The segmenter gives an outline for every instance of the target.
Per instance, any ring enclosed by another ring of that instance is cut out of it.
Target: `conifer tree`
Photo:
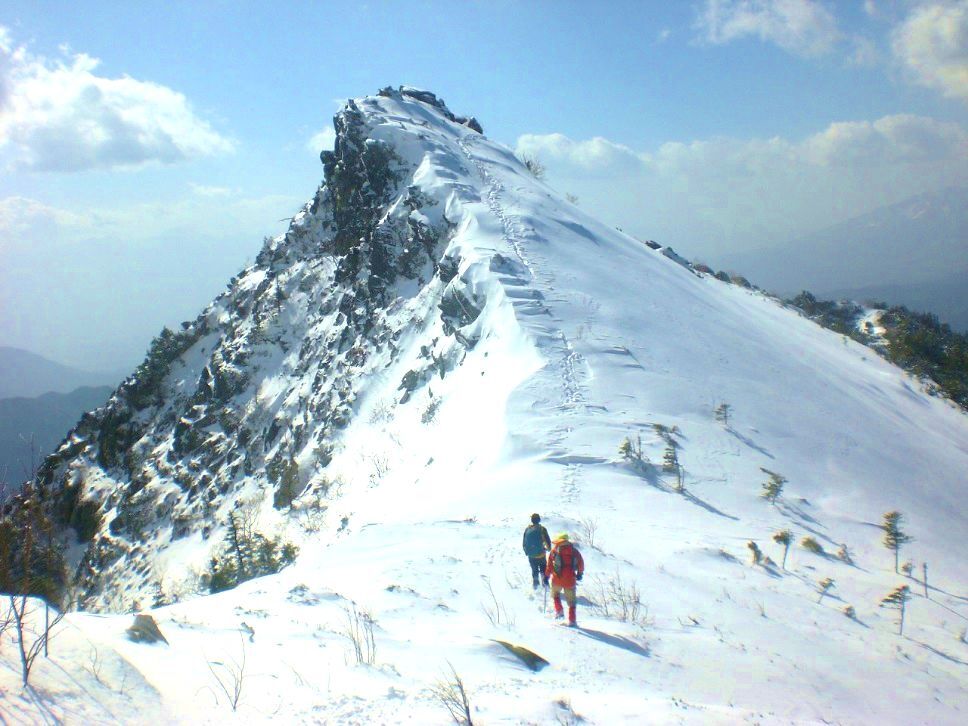
[[[782,491],[785,484],[788,480],[780,474],[761,467],[761,470],[769,476],[768,480],[762,484],[762,488],[761,497],[769,500],[771,504],[775,504]]]
[[[906,585],[901,585],[893,591],[882,600],[882,606],[896,607],[899,611],[899,635],[903,635],[903,631],[906,607],[906,603],[910,600],[910,588]]]
[[[682,473],[682,468],[678,459],[676,447],[673,443],[669,443],[664,451],[663,466],[663,470],[676,474],[676,491],[682,491],[683,480]]]
[[[729,418],[732,412],[732,407],[729,403],[723,402],[715,410],[715,414],[716,420],[726,426],[729,424]]]
[[[826,577],[818,582],[818,590],[819,594],[818,603],[820,603],[825,595],[836,585],[832,578]]]
[[[747,543],[747,547],[751,550],[752,564],[757,565],[761,563],[762,559],[762,552],[756,543],[756,542],[751,540]]]
[[[785,569],[785,565],[790,547],[794,539],[792,532],[789,530],[784,529],[777,532],[773,535],[773,539],[775,542],[784,546],[784,553],[782,563],[782,569]]]
[[[899,553],[902,545],[913,539],[901,530],[901,523],[904,516],[898,511],[892,511],[883,514],[883,522],[881,527],[885,532],[883,541],[885,546],[889,549],[894,551],[895,557],[895,572],[899,574]]]

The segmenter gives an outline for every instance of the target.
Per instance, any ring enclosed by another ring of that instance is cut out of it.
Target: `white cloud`
[[[227,197],[239,191],[233,191],[231,188],[198,184],[193,182],[189,182],[189,186],[196,195],[206,197]]]
[[[876,43],[869,38],[861,36],[853,36],[850,40],[850,50],[847,56],[847,62],[851,65],[865,67],[874,67],[880,64],[881,60],[881,53]]]
[[[769,138],[753,139],[718,138],[667,142],[653,149],[638,151],[603,138],[581,141],[558,134],[520,136],[516,152],[535,156],[546,166],[548,181],[562,191],[576,194],[593,214],[635,233],[679,246],[694,255],[712,254],[723,245],[750,248],[776,243],[918,193],[964,184],[968,177],[968,134],[960,125],[914,115],[891,115],[872,121],[837,122],[802,139]]]
[[[764,41],[773,43],[789,52],[805,56],[817,56],[830,52],[842,38],[836,19],[826,7],[815,0],[707,0],[699,15],[697,25],[704,41],[715,44],[723,44],[749,36],[757,37]]]
[[[171,163],[208,155],[232,152],[235,143],[213,130],[209,124],[195,115],[184,95],[164,86],[127,77],[111,78],[95,75],[100,61],[80,53],[57,61],[32,56],[22,47],[14,48],[8,30],[0,31],[0,105],[4,110],[0,123],[0,146],[12,153],[14,167],[43,171],[76,171],[101,168],[136,167],[152,162]]]
[[[28,250],[57,244],[74,245],[94,242],[134,248],[142,244],[154,244],[161,240],[178,238],[190,246],[193,239],[229,238],[235,241],[249,239],[252,252],[257,251],[263,235],[278,232],[286,226],[279,221],[287,218],[300,208],[304,200],[284,195],[268,195],[261,197],[244,197],[226,189],[191,184],[193,194],[172,201],[144,203],[106,208],[92,208],[76,211],[55,207],[34,199],[18,196],[0,198],[0,248]],[[92,256],[98,255],[96,248],[91,248]]]
[[[968,160],[968,134],[958,125],[918,116],[904,114],[884,117],[873,122],[844,122],[831,124],[827,129],[807,139],[801,146],[804,159],[814,163],[834,166],[930,163],[950,159]]]
[[[893,49],[896,57],[906,68],[915,80],[922,85],[939,90],[946,96],[968,101],[968,0],[961,0],[954,2],[932,2],[915,7],[907,18],[893,33]]]
[[[24,243],[33,244],[42,239],[53,241],[61,237],[62,230],[70,228],[81,234],[89,232],[91,228],[90,220],[83,215],[56,208],[26,197],[13,196],[0,199],[0,249],[11,249]]]
[[[309,140],[306,145],[309,150],[315,154],[319,154],[323,150],[332,150],[335,144],[336,134],[333,127],[327,126],[312,136]]]
[[[633,171],[643,164],[643,158],[630,148],[599,137],[584,141],[575,141],[560,133],[543,135],[526,134],[519,137],[517,144],[518,154],[527,154],[539,158],[542,163],[559,164],[577,169],[582,173],[594,175],[607,175],[625,171]]]

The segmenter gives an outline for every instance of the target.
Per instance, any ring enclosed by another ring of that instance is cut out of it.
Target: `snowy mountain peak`
[[[366,608],[386,669],[337,678],[337,687],[361,696],[319,704],[294,686],[283,695],[292,714],[364,722],[434,718],[425,691],[448,660],[474,680],[485,720],[550,720],[561,692],[591,721],[853,720],[878,718],[956,722],[964,704],[963,660],[933,655],[955,647],[949,617],[963,617],[967,565],[951,545],[968,536],[964,507],[968,450],[967,417],[869,349],[815,325],[762,293],[696,273],[682,258],[602,225],[529,174],[524,164],[429,92],[404,87],[348,102],[335,119],[336,147],[322,153],[325,181],[292,221],[197,319],[156,339],[144,362],[103,407],[88,415],[44,466],[38,481],[56,494],[62,524],[76,535],[76,583],[86,608],[112,612],[157,606],[172,647],[199,637],[195,611],[220,628],[249,628],[261,665],[282,671],[289,658],[345,673],[344,639],[334,622]],[[587,570],[578,612],[584,635],[546,629],[521,548],[521,531],[536,510],[549,528],[580,539]],[[934,596],[916,604],[919,642],[897,657],[891,613],[878,605],[898,579],[877,523],[890,510],[900,510],[917,543],[910,555],[932,565]],[[211,557],[231,557],[240,532],[272,554],[287,541],[300,549],[294,565],[206,600],[177,602],[218,588]],[[490,637],[526,643],[553,664],[539,680],[494,653]],[[830,683],[849,652],[853,683]],[[750,542],[772,560],[749,565]],[[882,683],[903,678],[905,685],[883,696]],[[775,536],[789,529],[789,559]],[[252,693],[253,708],[278,708]]]

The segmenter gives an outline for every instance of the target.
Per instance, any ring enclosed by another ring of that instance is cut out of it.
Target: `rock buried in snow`
[[[135,616],[134,622],[126,631],[130,640],[135,642],[152,643],[162,641],[167,644],[169,643],[161,632],[157,624],[151,615],[139,614]]]
[[[551,663],[529,649],[522,646],[513,644],[502,640],[494,639],[493,642],[498,643],[514,655],[520,660],[530,669],[535,672],[539,671]]]

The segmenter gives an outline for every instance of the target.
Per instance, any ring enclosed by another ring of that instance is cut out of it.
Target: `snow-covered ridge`
[[[968,565],[951,544],[967,537],[968,421],[952,406],[924,394],[902,371],[757,292],[694,273],[672,258],[596,221],[533,178],[508,149],[492,142],[427,93],[406,89],[351,101],[335,119],[336,148],[321,155],[327,179],[288,228],[185,330],[159,342],[146,364],[45,464],[42,480],[62,493],[64,518],[80,536],[78,579],[88,608],[115,611],[170,603],[204,591],[209,557],[221,543],[228,514],[242,503],[256,507],[263,531],[278,531],[302,547],[295,566],[227,593],[159,609],[183,683],[115,636],[116,620],[75,619],[90,637],[120,649],[184,719],[193,714],[188,680],[207,677],[187,642],[237,647],[236,627],[254,624],[259,663],[276,674],[293,662],[336,674],[324,703],[295,685],[281,695],[291,713],[343,720],[431,719],[435,707],[425,691],[450,659],[475,687],[485,720],[552,720],[553,699],[567,693],[575,709],[595,721],[863,720],[957,722],[965,706],[964,661],[953,631],[968,615],[963,597]],[[601,601],[594,577],[638,582],[652,617],[650,629],[580,608],[591,637],[548,630],[525,577],[519,533],[533,510],[552,528],[585,533],[586,597]],[[936,591],[911,609],[917,641],[898,646],[881,599],[899,580],[876,525],[891,508],[905,513],[912,557],[929,562]],[[337,624],[351,600],[376,617],[383,671],[347,670]],[[772,534],[783,527],[815,538],[830,556],[846,544],[855,564],[793,548],[785,571],[745,565],[750,539],[778,560]],[[538,677],[499,659],[486,643],[493,636],[526,643],[553,663]],[[684,470],[684,491],[677,491],[659,463],[672,440]],[[766,468],[790,479],[775,507],[759,497]],[[647,462],[632,465],[617,454],[624,438],[640,440]],[[815,580],[834,577],[837,595],[816,603]],[[279,706],[267,696],[252,693],[252,716]],[[482,604],[506,608],[503,623],[482,616]],[[733,408],[727,425],[713,415],[723,401]],[[852,676],[830,680],[847,659]],[[845,604],[853,604],[861,622],[843,617]]]

